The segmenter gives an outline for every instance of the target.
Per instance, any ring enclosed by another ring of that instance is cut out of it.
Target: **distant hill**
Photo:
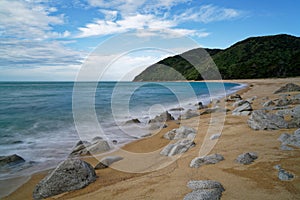
[[[287,77],[300,76],[300,38],[291,35],[281,34],[281,35],[256,37],[252,37],[239,42],[224,50],[218,49],[205,49],[208,54],[203,53],[203,49],[195,49],[185,52],[185,53],[164,59],[155,64],[150,66],[137,76],[135,77],[133,81],[170,81],[187,79],[189,80],[217,79],[221,77],[214,75],[215,67],[210,64],[213,62],[209,62],[208,53],[211,57],[219,70],[223,79],[247,79],[260,78]],[[198,60],[194,66],[189,61],[196,61],[197,58]],[[197,72],[200,71],[201,75]]]

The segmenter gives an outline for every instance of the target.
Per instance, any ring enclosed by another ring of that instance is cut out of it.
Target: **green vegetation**
[[[161,81],[184,80],[184,79],[191,80],[216,79],[242,79],[261,78],[284,77],[289,77],[300,76],[300,38],[283,34],[281,35],[258,37],[252,37],[237,43],[230,47],[224,50],[216,49],[205,49],[207,53],[202,49],[197,49],[191,50],[182,54],[167,58],[149,67],[139,75],[135,77],[134,81]],[[221,77],[216,72],[219,70]]]

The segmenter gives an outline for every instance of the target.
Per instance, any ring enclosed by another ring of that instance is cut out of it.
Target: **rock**
[[[164,124],[159,122],[151,122],[150,125],[149,130],[153,130],[160,129],[164,127]]]
[[[215,134],[211,135],[210,140],[214,140],[219,138],[221,135],[221,133],[217,133],[219,134]]]
[[[98,136],[97,136],[93,138],[91,143],[94,144],[98,142],[98,141],[102,141],[104,139],[102,137]]]
[[[200,110],[208,107],[202,104],[204,103],[200,102],[197,102],[199,103],[195,106],[198,106],[199,111]]]
[[[222,155],[218,154],[213,154],[211,155],[210,155],[202,157],[197,157],[192,160],[190,164],[190,167],[195,168],[199,168],[201,166],[211,164],[215,164],[225,159],[224,158]]]
[[[103,169],[108,167],[115,162],[119,161],[123,159],[123,157],[117,156],[109,156],[102,158],[98,164],[96,165],[94,169]]]
[[[251,104],[247,101],[242,100],[237,102],[232,106],[237,107],[232,111],[232,115],[234,115],[238,116],[243,115],[245,116],[250,114],[252,112],[248,112],[253,110]]]
[[[186,138],[190,139],[194,139],[194,138],[196,134],[196,130],[192,128],[184,126],[179,127],[181,128],[174,129],[166,133],[164,136],[165,139],[173,140],[176,139],[182,139]]]
[[[275,164],[274,169],[280,170],[281,169],[281,165],[276,165]]]
[[[238,101],[242,100],[242,97],[238,94],[234,94],[229,96],[226,98],[226,101]]]
[[[161,155],[168,156],[172,156],[178,154],[183,153],[187,151],[192,147],[196,145],[195,144],[192,140],[187,139],[183,139],[176,142],[177,143],[167,145],[160,153]]]
[[[294,132],[295,137],[296,136],[300,136],[300,128],[298,129]]]
[[[250,117],[247,122],[250,128],[254,129],[255,130],[270,130],[285,129],[289,127],[288,123],[285,121],[283,117],[270,113],[265,112],[267,111],[261,110],[255,110],[257,111],[253,111]]]
[[[189,109],[188,111],[183,114],[179,116],[179,120],[184,120],[199,116],[200,115],[197,111],[193,111]]]
[[[294,118],[300,118],[300,105],[298,105],[294,107],[291,111],[291,116]]]
[[[225,190],[224,188],[219,182],[215,181],[208,180],[205,180],[201,181],[189,181],[187,185],[187,186],[193,190],[192,192],[187,194],[184,198],[184,200],[218,200],[221,198],[223,190],[224,192]]]
[[[126,125],[134,124],[138,124],[141,123],[139,119],[135,118],[136,119],[132,119],[125,122]]]
[[[91,154],[101,153],[111,150],[111,148],[107,141],[103,140],[98,140],[98,141],[89,146],[86,147],[86,150]]]
[[[291,92],[300,91],[300,86],[293,83],[289,83],[284,86],[275,91],[274,94],[289,92]]]
[[[288,145],[298,147],[300,148],[300,134],[298,132],[300,131],[298,131],[299,129],[295,131],[294,134],[289,134],[285,133],[281,134],[279,138],[278,139],[281,143],[282,141],[282,145]]]
[[[264,103],[263,102],[263,107],[265,107],[274,106],[275,104],[275,102],[271,100],[268,101]]]
[[[181,107],[177,107],[179,108],[173,108],[169,110],[171,111],[183,111],[185,109]]]
[[[60,163],[56,169],[49,174],[36,185],[33,192],[33,199],[41,199],[49,197],[63,193],[69,191],[80,189],[88,185],[96,180],[96,174],[92,166],[85,162],[78,159],[69,159]]]
[[[199,114],[202,115],[214,113],[225,112],[231,111],[230,110],[226,108],[222,108],[216,107],[214,108],[209,108],[204,111],[201,113]]]
[[[241,163],[239,164],[243,164],[245,165],[250,164],[255,160],[258,158],[257,154],[253,152],[250,152],[242,154],[237,157],[236,162]]]
[[[291,104],[292,102],[292,101],[288,99],[284,96],[285,97],[281,97],[281,98],[274,101],[275,105],[276,106],[280,107],[281,106],[286,106]]]
[[[285,170],[281,168],[280,168],[278,172],[278,178],[282,181],[286,181],[290,180],[294,178],[294,175],[292,173],[288,172]]]
[[[281,150],[286,151],[290,151],[295,150],[291,147],[289,147],[285,145],[281,145],[280,148]]]
[[[0,156],[0,167],[8,167],[16,165],[25,163],[25,160],[20,156],[16,154],[12,154],[14,155],[2,156]]]
[[[257,99],[257,96],[254,96],[245,100],[252,104],[255,99]]]
[[[150,120],[149,123],[164,122],[174,120],[174,117],[167,111],[163,113],[158,116],[157,116],[153,119]]]

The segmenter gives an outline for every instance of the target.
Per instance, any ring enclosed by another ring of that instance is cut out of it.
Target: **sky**
[[[0,81],[74,81],[83,76],[82,80],[130,80],[148,66],[168,56],[180,53],[196,47],[211,48],[227,48],[239,41],[249,37],[280,34],[289,34],[300,37],[300,1],[290,0],[176,0],[69,0],[62,1],[54,0],[0,0]]]

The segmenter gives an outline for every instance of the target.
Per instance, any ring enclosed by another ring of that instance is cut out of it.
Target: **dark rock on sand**
[[[0,156],[0,167],[8,167],[16,165],[25,163],[25,160],[20,156],[16,154],[12,154],[14,155],[4,156]]]
[[[253,111],[250,117],[247,122],[248,122],[249,127],[255,130],[270,130],[285,129],[289,127],[289,124],[285,121],[283,117],[270,113],[269,113],[264,110],[255,110],[257,111]]]
[[[222,155],[218,154],[213,154],[211,155],[210,155],[202,157],[197,157],[192,160],[190,164],[190,167],[194,168],[198,168],[204,165],[213,164],[215,164],[219,162],[224,160],[224,157]]]
[[[206,180],[202,180],[198,181],[189,181],[187,185],[187,187],[188,187],[193,190],[192,192],[187,194],[184,198],[184,200],[217,200],[221,199],[222,194],[225,190],[221,183],[217,182],[218,181]]]
[[[195,144],[192,140],[186,139],[181,139],[183,140],[178,140],[176,143],[167,145],[160,153],[161,155],[168,156],[172,156],[178,154],[183,153],[187,151],[194,146],[195,146]]]
[[[250,164],[255,161],[258,157],[256,153],[252,152],[247,152],[249,153],[244,153],[238,156],[236,160],[236,162],[241,163],[239,164],[243,164],[245,165]]]
[[[123,157],[117,156],[109,156],[102,158],[98,164],[96,165],[94,169],[103,169],[108,167],[115,162],[119,161],[123,159]]]
[[[289,83],[284,86],[275,91],[274,94],[289,92],[291,92],[300,91],[300,86],[293,83]]]
[[[96,180],[96,174],[92,166],[85,162],[78,159],[69,159],[64,161],[58,165],[56,169],[49,174],[36,185],[33,192],[33,199],[41,199],[49,197],[63,193],[69,191],[80,189],[88,185],[92,182]]]

